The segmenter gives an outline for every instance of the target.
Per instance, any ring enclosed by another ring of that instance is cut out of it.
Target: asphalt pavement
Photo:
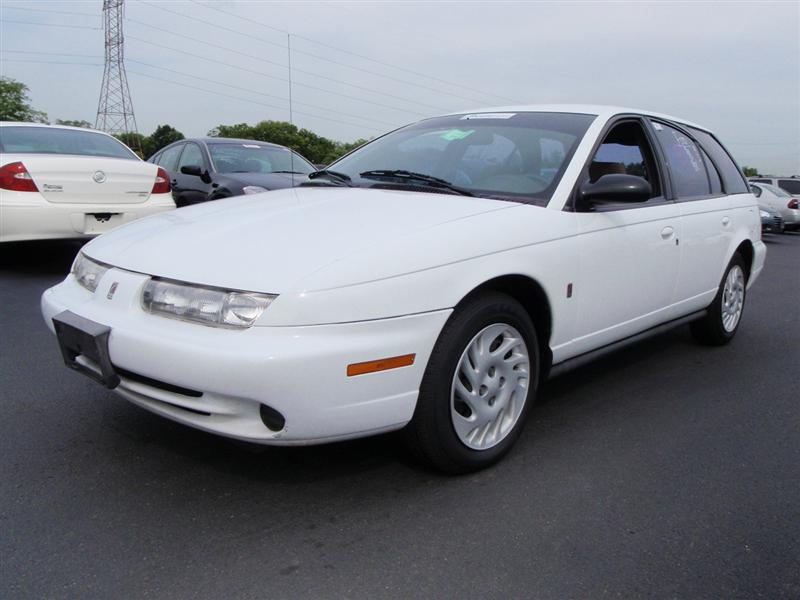
[[[0,598],[601,598],[800,598],[800,234],[769,236],[766,271],[750,292],[738,337],[725,348],[696,346],[685,326],[548,382],[514,451],[497,467],[468,476],[446,477],[420,467],[407,457],[395,435],[311,448],[264,448],[238,444],[167,421],[132,405],[79,374],[66,369],[39,312],[40,292],[62,279],[80,245],[71,241],[0,245]]]

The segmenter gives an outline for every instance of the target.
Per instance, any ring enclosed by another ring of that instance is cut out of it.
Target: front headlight
[[[765,218],[769,218],[770,216],[770,215],[767,211],[761,210],[760,211],[760,215],[762,219]]]
[[[80,253],[73,264],[72,269],[72,273],[75,277],[78,283],[90,291],[94,292],[103,276],[110,267],[107,265],[91,260],[82,253]]]
[[[250,328],[258,318],[277,296],[276,295],[233,291],[204,287],[188,284],[157,279],[150,279],[144,287],[142,295],[142,306],[147,312],[184,320],[215,326],[238,328]]]
[[[253,194],[265,192],[270,191],[264,187],[258,186],[246,186],[242,188],[244,194]]]

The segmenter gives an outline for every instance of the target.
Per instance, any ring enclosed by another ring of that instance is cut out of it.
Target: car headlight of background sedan
[[[766,212],[768,211],[760,210],[760,214],[761,218],[768,218],[770,217],[770,213]]]
[[[95,291],[102,277],[109,268],[107,265],[91,260],[80,252],[72,267],[72,273],[80,285],[92,292]]]
[[[258,318],[277,296],[269,294],[229,291],[158,279],[150,279],[142,291],[142,306],[148,312],[165,316],[214,326],[238,328],[247,328],[252,326]]]
[[[244,194],[253,194],[265,192],[270,191],[264,187],[258,186],[245,186],[242,188]]]

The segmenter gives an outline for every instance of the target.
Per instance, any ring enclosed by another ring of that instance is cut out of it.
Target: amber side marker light
[[[347,376],[355,376],[369,373],[382,371],[407,366],[413,365],[416,354],[405,355],[352,364],[347,366]]]

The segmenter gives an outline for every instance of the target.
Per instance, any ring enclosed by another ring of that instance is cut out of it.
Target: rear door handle
[[[674,228],[670,226],[668,226],[661,230],[661,237],[666,240],[672,237],[674,233]]]
[[[730,219],[728,216],[724,216],[722,220],[722,224],[727,227],[730,223]]]

